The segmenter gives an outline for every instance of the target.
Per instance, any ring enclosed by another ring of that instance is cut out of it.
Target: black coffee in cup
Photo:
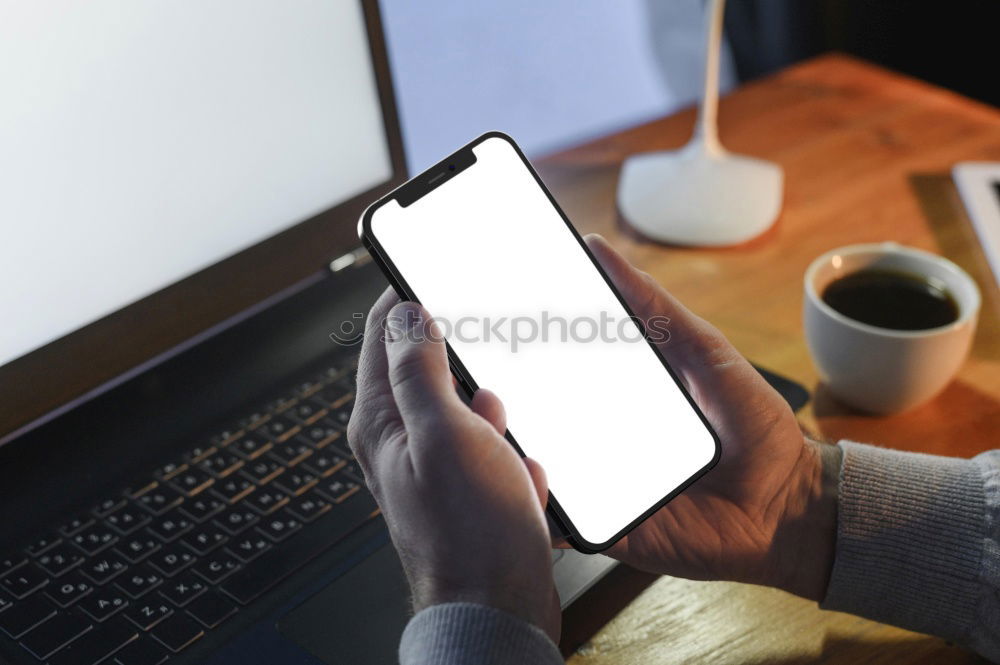
[[[956,321],[959,316],[959,308],[954,298],[938,280],[900,271],[880,269],[865,269],[842,277],[830,283],[824,290],[821,297],[824,302],[842,315],[869,325],[896,330],[922,330],[944,326]]]

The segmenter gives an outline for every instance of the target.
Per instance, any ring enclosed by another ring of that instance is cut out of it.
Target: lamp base
[[[724,246],[742,243],[764,232],[774,223],[780,211],[783,193],[783,171],[778,165],[764,160],[726,153],[722,148],[712,149],[696,139],[680,150],[640,154],[629,157],[624,163],[620,177],[617,196],[618,207],[624,218],[643,235],[658,241],[674,244],[696,246]]]

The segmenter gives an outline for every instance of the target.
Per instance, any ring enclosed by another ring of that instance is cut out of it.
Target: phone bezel
[[[372,231],[371,222],[374,214],[380,207],[398,198],[401,206],[408,206],[448,180],[476,164],[474,148],[487,139],[498,138],[510,144],[593,265],[629,316],[633,319],[668,374],[678,387],[714,441],[715,451],[711,461],[604,542],[595,544],[582,537],[550,490],[547,511],[561,529],[568,543],[579,551],[590,554],[602,552],[618,541],[713,468],[721,457],[721,442],[716,432],[654,343],[649,340],[645,327],[619,292],[514,140],[504,132],[492,131],[480,136],[431,167],[368,206],[360,218],[358,229],[360,239],[399,297],[404,300],[419,302],[413,290],[398,271]],[[446,340],[447,353],[452,372],[469,397],[480,388]],[[521,457],[526,456],[509,429],[504,435]],[[446,170],[451,163],[462,166],[453,170]]]

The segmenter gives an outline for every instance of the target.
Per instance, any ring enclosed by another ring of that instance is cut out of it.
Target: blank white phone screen
[[[440,328],[478,386],[493,390],[505,404],[509,430],[524,452],[546,468],[550,490],[581,537],[593,545],[603,544],[711,462],[715,453],[714,439],[573,235],[508,140],[491,136],[474,147],[477,162],[405,208],[394,199],[374,211],[370,232]]]

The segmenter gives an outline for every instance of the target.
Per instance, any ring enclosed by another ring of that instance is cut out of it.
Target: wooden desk
[[[571,219],[584,232],[599,232],[697,312],[718,326],[748,358],[805,384],[814,399],[799,415],[804,427],[828,439],[850,438],[910,450],[964,456],[1000,446],[1000,294],[950,179],[950,166],[962,160],[1000,160],[1000,111],[844,56],[828,54],[742,88],[723,99],[720,111],[721,141],[733,151],[767,158],[782,165],[787,179],[783,211],[775,227],[761,237],[739,247],[716,250],[684,249],[653,244],[636,236],[618,218],[613,199],[621,160],[634,152],[680,147],[688,138],[694,118],[693,109],[553,155],[540,163],[541,174]],[[838,405],[824,393],[808,355],[801,326],[803,273],[811,259],[838,245],[890,240],[944,254],[976,278],[984,298],[974,349],[956,381],[935,400],[906,414],[882,418],[860,415]],[[943,641],[842,614],[820,611],[815,604],[775,590],[723,582],[704,583],[662,577],[639,596],[569,659],[573,665],[688,663],[971,663],[980,659]]]

